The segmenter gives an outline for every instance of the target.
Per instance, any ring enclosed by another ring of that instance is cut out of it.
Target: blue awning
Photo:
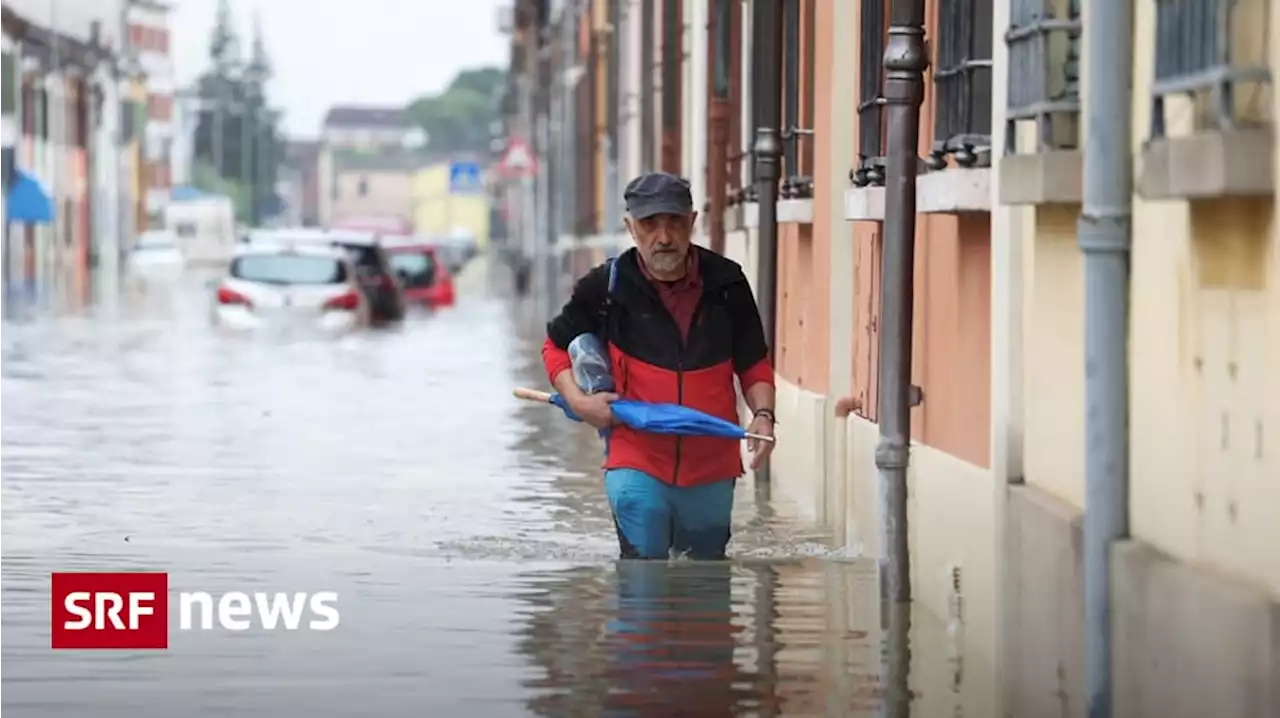
[[[54,215],[52,201],[37,179],[22,170],[15,170],[13,182],[9,190],[6,202],[6,217],[8,221],[36,224],[51,223]]]
[[[205,196],[205,193],[195,187],[187,186],[179,186],[173,188],[170,195],[172,200],[180,202],[201,199]]]

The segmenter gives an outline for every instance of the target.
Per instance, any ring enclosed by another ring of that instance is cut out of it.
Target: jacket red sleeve
[[[600,315],[608,290],[608,266],[603,264],[587,273],[576,282],[570,298],[558,315],[547,323],[547,338],[542,348],[542,358],[549,379],[553,384],[556,377],[565,370],[571,368],[572,363],[567,350],[571,341],[582,333],[598,333],[600,326]]]
[[[571,368],[572,364],[568,351],[557,346],[551,339],[547,337],[542,347],[542,357],[549,381],[554,386],[556,377],[562,372]]]
[[[775,378],[773,368],[767,356],[745,370],[737,373],[744,394],[751,387],[759,383],[766,383],[771,386],[775,386]]]

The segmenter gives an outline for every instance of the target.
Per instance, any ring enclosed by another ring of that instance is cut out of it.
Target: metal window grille
[[[1005,36],[1008,53],[1008,91],[1005,153],[1017,153],[1016,122],[1034,119],[1037,129],[1037,152],[1078,147],[1079,137],[1075,129],[1080,110],[1079,69],[1081,23],[1080,16],[1080,0],[1011,0],[1011,25]]]
[[[931,169],[941,169],[946,166],[948,154],[954,156],[957,165],[964,168],[988,163],[991,139],[992,49],[992,0],[950,0],[940,5],[937,58],[934,79],[936,95],[935,112],[935,141],[929,162]]]
[[[1156,63],[1152,95],[1151,134],[1153,138],[1164,137],[1166,128],[1165,97],[1176,94],[1194,95],[1207,91],[1211,96],[1212,125],[1219,130],[1235,129],[1240,122],[1236,114],[1235,96],[1239,84],[1270,84],[1271,74],[1261,56],[1244,65],[1234,48],[1248,44],[1233,36],[1233,28],[1254,27],[1241,22],[1235,16],[1241,5],[1240,0],[1157,0]],[[1265,29],[1268,24],[1265,20],[1255,24],[1265,40],[1260,45],[1266,47]],[[1270,5],[1264,1],[1261,7],[1265,9]]]
[[[858,145],[859,165],[850,175],[855,186],[882,186],[884,181],[883,117],[884,106],[883,91],[883,61],[886,25],[885,0],[861,0],[862,27],[860,53],[860,95],[858,108],[859,130]]]
[[[781,138],[783,142],[783,180],[780,185],[780,195],[784,198],[812,197],[812,168],[802,161],[811,145],[812,129],[803,126],[812,116],[810,100],[812,95],[811,58],[806,50],[812,48],[812,27],[807,28],[807,45],[802,39],[802,24],[811,18],[812,5],[802,8],[802,0],[784,0],[783,17],[784,58],[783,65],[784,78],[783,123]]]

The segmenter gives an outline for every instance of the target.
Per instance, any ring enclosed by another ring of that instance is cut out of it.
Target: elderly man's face
[[[693,228],[696,222],[697,212],[687,214],[660,214],[641,219],[627,218],[626,222],[646,266],[656,275],[678,275],[683,271],[691,244]]]

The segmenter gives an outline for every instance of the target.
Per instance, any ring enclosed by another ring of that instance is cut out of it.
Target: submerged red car
[[[382,241],[392,269],[401,281],[406,302],[424,304],[433,308],[452,306],[455,301],[453,277],[438,256],[436,247],[409,239],[387,237]]]

